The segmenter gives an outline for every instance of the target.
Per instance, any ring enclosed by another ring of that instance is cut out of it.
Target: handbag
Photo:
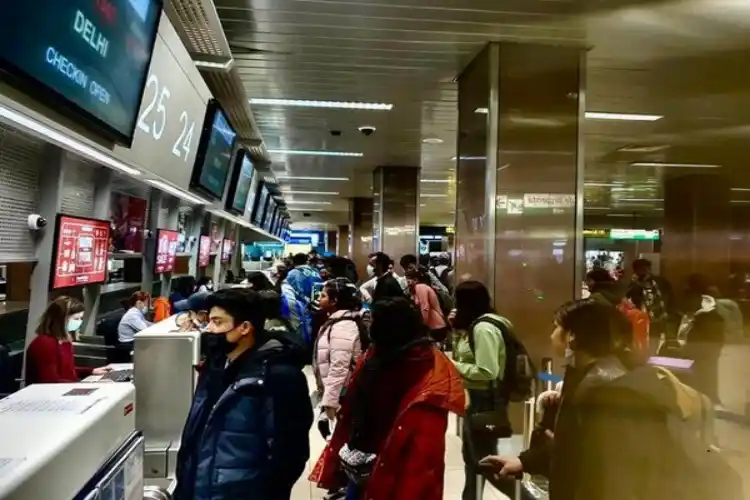
[[[469,390],[470,402],[466,419],[472,434],[480,438],[495,439],[502,439],[511,437],[513,432],[508,413],[508,405],[494,381],[492,382],[489,389],[479,390]]]

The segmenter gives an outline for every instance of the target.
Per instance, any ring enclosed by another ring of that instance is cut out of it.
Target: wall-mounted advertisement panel
[[[100,135],[130,145],[136,123],[162,7],[162,0],[36,0],[4,2],[0,23],[0,70],[15,86],[47,105],[83,122]]]
[[[203,235],[200,238],[199,243],[198,268],[204,268],[208,267],[210,261],[211,249],[211,237]]]
[[[55,244],[53,254],[53,270],[51,278],[50,288],[54,290],[76,286],[102,283],[106,282],[108,253],[110,241],[110,221],[74,217],[61,214],[57,216],[55,231]]]
[[[136,164],[181,188],[188,189],[199,143],[207,103],[211,95],[188,53],[169,21],[164,14],[154,48],[152,60],[143,94],[142,104],[138,113],[132,148],[115,147],[115,154],[122,159]]]
[[[157,234],[157,244],[154,273],[159,274],[173,271],[176,258],[178,243],[180,234],[178,231],[162,229],[158,229]]]

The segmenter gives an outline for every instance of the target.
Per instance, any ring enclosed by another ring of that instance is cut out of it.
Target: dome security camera
[[[358,128],[358,129],[362,135],[366,136],[370,136],[375,133],[376,129],[376,127],[370,125],[366,125]]]
[[[39,230],[43,228],[47,225],[47,220],[42,216],[38,214],[32,214],[28,216],[27,223],[29,229],[34,231]]]

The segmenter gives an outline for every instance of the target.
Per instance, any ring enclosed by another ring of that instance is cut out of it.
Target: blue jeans
[[[359,489],[354,483],[350,482],[348,487],[347,490],[346,500],[360,500],[361,496],[361,491],[360,493]]]

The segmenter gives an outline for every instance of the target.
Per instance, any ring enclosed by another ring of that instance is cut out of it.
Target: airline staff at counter
[[[73,343],[75,335],[83,324],[84,306],[81,302],[71,297],[61,296],[50,303],[41,318],[36,331],[37,337],[29,344],[26,355],[26,368],[25,379],[27,384],[40,383],[57,383],[76,382],[89,375],[102,375],[108,372],[109,368],[90,368],[76,367],[74,362]]]

